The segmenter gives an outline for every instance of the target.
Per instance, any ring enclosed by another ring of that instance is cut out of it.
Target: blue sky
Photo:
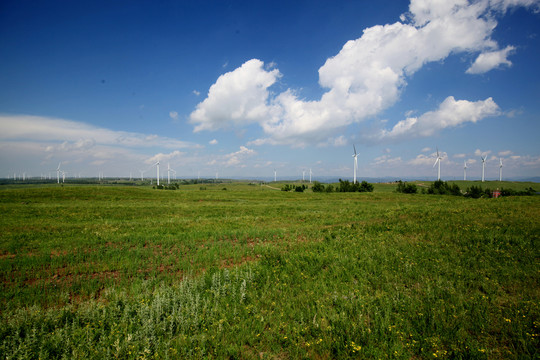
[[[486,179],[498,179],[500,158],[503,162],[503,178],[540,176],[540,122],[540,0],[364,1],[182,1],[178,2],[98,1],[2,1],[0,9],[0,176],[54,174],[59,162],[67,176],[139,176],[142,169],[147,177],[156,173],[149,167],[159,159],[164,170],[169,163],[179,177],[272,177],[275,168],[279,177],[298,177],[312,169],[314,178],[325,176],[353,178],[353,143],[358,151],[358,177],[435,178],[436,147],[442,155],[441,178],[462,179],[465,160],[469,180],[481,177],[481,156],[487,156]]]

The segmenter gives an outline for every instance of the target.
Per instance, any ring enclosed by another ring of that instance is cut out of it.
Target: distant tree
[[[325,186],[319,182],[315,181],[313,186],[312,187],[312,191],[315,192],[324,192],[325,190]]]
[[[413,194],[417,193],[417,189],[418,191],[416,184],[406,183],[408,182],[403,182],[400,180],[399,179],[398,185],[396,191],[402,193]]]
[[[357,191],[364,192],[373,192],[374,188],[375,187],[371,184],[363,180],[359,187],[359,190]]]

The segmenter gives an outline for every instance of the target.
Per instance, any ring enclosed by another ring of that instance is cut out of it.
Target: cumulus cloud
[[[433,166],[433,165],[437,158],[437,154],[436,152],[429,155],[420,154],[416,156],[416,158],[409,160],[407,163],[411,165],[419,165],[426,166],[428,165]],[[448,158],[448,154],[445,152],[439,152],[440,158],[441,156],[441,161],[444,162],[449,159]]]
[[[513,154],[513,152],[509,150],[505,150],[507,151],[501,151],[497,154],[500,156],[508,156]]]
[[[488,155],[491,154],[492,151],[491,150],[483,151],[479,149],[476,149],[474,153],[475,156],[480,157],[487,158]]]
[[[174,120],[178,120],[178,114],[179,116],[178,112],[174,111],[170,111],[169,113],[169,117]]]
[[[507,58],[516,48],[512,46],[507,46],[506,48],[501,50],[482,53],[479,55],[469,69],[467,69],[466,73],[473,74],[481,74],[497,68],[503,65],[507,66],[511,66],[512,64]]]
[[[207,99],[198,104],[196,109],[190,116],[191,122],[196,125],[194,131],[209,130],[215,130],[233,125],[245,125],[265,120],[270,116],[270,109],[267,105],[269,94],[268,88],[276,82],[280,75],[277,69],[266,71],[263,62],[255,58],[246,62],[239,68],[220,76],[216,82],[210,88]]]
[[[174,151],[166,154],[162,153],[155,154],[155,155],[145,160],[145,163],[150,165],[155,164],[158,160],[162,164],[171,160],[172,159],[182,156],[184,153],[177,150]]]
[[[229,154],[225,155],[225,164],[228,166],[234,166],[241,165],[242,160],[256,153],[253,149],[250,149],[244,146],[240,146],[240,150],[237,151]]]
[[[219,77],[211,87],[207,98],[196,106],[189,119],[195,126],[195,131],[211,130],[257,123],[262,127],[267,137],[255,140],[252,144],[286,144],[296,146],[323,143],[349,124],[371,118],[396,103],[407,84],[407,79],[426,64],[443,60],[451,54],[461,53],[482,53],[467,72],[476,73],[509,63],[507,57],[515,48],[510,46],[498,51],[498,44],[490,38],[497,23],[494,17],[512,6],[529,6],[535,2],[524,0],[500,0],[484,1],[450,0],[440,1],[412,0],[407,14],[401,17],[401,22],[366,28],[360,38],[346,42],[338,54],[328,59],[319,70],[319,83],[326,91],[319,100],[310,101],[299,98],[295,90],[290,89],[275,95],[269,89],[281,75],[277,69],[265,70],[263,62],[257,59],[249,60],[240,67]],[[424,118],[409,118],[384,135],[397,137],[401,132],[413,132],[417,137],[466,122],[464,118],[441,114],[447,106],[461,111],[478,110],[476,121],[482,117],[498,113],[495,102],[490,98],[482,102],[456,101],[450,96],[435,113],[426,114]],[[437,117],[433,122],[428,121],[430,117]]]
[[[486,117],[499,114],[499,108],[492,98],[481,101],[472,102],[465,100],[455,100],[453,96],[449,96],[442,102],[437,110],[433,111],[427,112],[419,117],[413,117],[400,121],[390,130],[382,130],[377,134],[372,136],[378,140],[391,139],[406,139],[416,137],[425,137],[433,135],[446,128],[459,126],[467,122],[474,123]]]
[[[402,161],[401,157],[391,157],[393,156],[386,154],[388,155],[383,155],[375,158],[372,163],[374,165],[396,165],[402,163]]]
[[[214,145],[218,144],[218,140],[216,139],[214,139],[210,141],[209,142],[210,145]]]

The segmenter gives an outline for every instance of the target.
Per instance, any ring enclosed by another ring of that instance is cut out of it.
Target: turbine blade
[[[433,166],[434,168],[440,160],[440,158],[438,157],[435,162]]]
[[[354,143],[353,145],[355,157],[357,154],[357,153]]]

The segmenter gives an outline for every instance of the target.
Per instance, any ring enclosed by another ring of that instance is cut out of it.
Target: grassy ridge
[[[392,194],[390,185],[381,184],[371,194],[342,194],[286,193],[259,186],[226,184],[166,191],[129,187],[54,187],[0,191],[1,228],[0,245],[1,307],[0,354],[22,358],[101,358],[105,357],[134,358],[348,358],[538,358],[540,317],[539,270],[539,197],[472,200],[447,196]]]

